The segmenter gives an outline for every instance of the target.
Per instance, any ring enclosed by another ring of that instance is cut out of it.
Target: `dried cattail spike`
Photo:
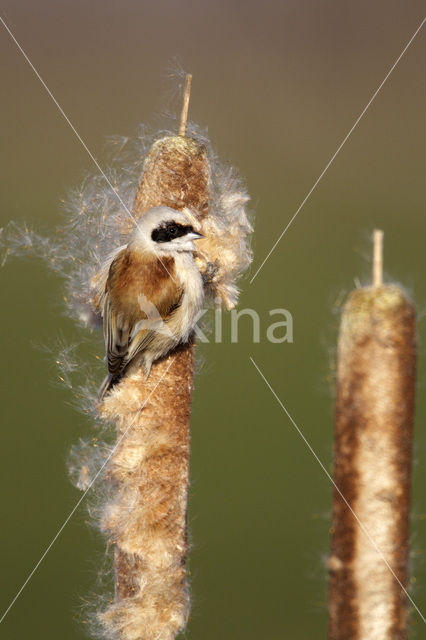
[[[334,493],[331,557],[329,563],[330,577],[330,640],[382,640],[386,638],[407,639],[408,602],[404,589],[408,585],[409,522],[416,357],[415,309],[400,287],[392,285],[353,290],[344,308],[338,345],[337,393],[335,422],[335,482],[368,533],[368,538],[338,492]]]
[[[171,640],[184,628],[189,610],[189,594],[186,582],[185,564],[187,552],[186,514],[189,476],[189,426],[194,367],[194,347],[192,343],[181,347],[162,361],[153,365],[149,379],[141,369],[125,377],[105,400],[101,409],[103,418],[116,422],[119,445],[109,464],[109,475],[116,488],[116,494],[105,509],[101,527],[115,545],[116,601],[99,616],[108,634],[123,640]],[[146,158],[133,209],[136,220],[152,207],[164,205],[177,209],[190,209],[197,223],[207,216],[210,198],[210,167],[204,147],[194,140],[180,136],[169,136],[154,143]]]
[[[115,487],[114,495],[105,508],[101,527],[115,545],[116,599],[99,617],[108,637],[124,640],[172,640],[185,626],[189,611],[189,592],[186,580],[185,562],[188,548],[186,526],[187,497],[189,468],[189,428],[194,358],[193,345],[187,345],[154,366],[147,381],[142,371],[125,378],[104,403],[103,416],[116,422],[118,439],[125,435],[109,463],[108,474]]]

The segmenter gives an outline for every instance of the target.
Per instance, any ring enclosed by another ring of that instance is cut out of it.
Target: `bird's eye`
[[[177,225],[170,225],[167,230],[169,235],[173,238],[177,236],[179,231]]]

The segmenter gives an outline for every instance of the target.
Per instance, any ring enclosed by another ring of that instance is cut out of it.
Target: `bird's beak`
[[[187,234],[187,238],[191,240],[195,240],[200,239],[205,237],[205,236],[197,232],[194,231]]]

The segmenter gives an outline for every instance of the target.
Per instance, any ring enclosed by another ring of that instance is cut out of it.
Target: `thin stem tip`
[[[185,80],[184,92],[183,97],[183,102],[180,121],[179,134],[181,136],[185,136],[186,134],[187,120],[188,116],[189,104],[191,88],[192,76],[191,74],[187,74]]]
[[[383,240],[384,234],[382,230],[375,229],[373,233],[373,286],[378,287],[382,285],[383,281]]]

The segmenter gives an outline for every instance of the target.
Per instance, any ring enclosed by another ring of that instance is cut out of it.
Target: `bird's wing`
[[[111,265],[105,289],[103,312],[104,332],[108,369],[113,378],[119,377],[131,360],[148,346],[158,333],[167,332],[167,320],[179,305],[182,297],[182,288],[169,274],[174,266],[173,262],[166,265],[154,258],[132,257],[127,248],[117,255]]]
[[[126,358],[129,348],[131,328],[129,324],[128,319],[123,313],[117,312],[112,303],[110,294],[106,292],[104,301],[103,320],[105,345],[108,370],[113,378],[118,377],[126,364]]]

